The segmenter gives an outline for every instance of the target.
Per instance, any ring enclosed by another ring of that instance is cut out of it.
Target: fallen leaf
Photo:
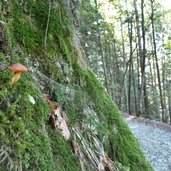
[[[58,121],[61,122],[63,118],[62,117],[61,112],[62,114],[61,110],[62,111],[60,106],[58,106],[54,111],[54,113]]]
[[[70,132],[66,122],[63,118],[60,125],[60,129],[62,130],[62,134],[65,139],[68,140],[70,136]]]

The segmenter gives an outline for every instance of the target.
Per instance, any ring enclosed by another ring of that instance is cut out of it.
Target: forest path
[[[142,149],[151,163],[155,170],[156,171],[171,171],[171,126],[158,122],[154,121],[151,121],[147,119],[132,117],[134,116],[125,117],[125,118],[129,126],[135,137],[138,141],[140,144]]]

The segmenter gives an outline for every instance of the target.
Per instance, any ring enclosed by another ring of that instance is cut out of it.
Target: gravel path
[[[134,135],[139,142],[141,146],[142,149],[148,158],[155,170],[156,171],[171,171],[171,126],[157,122],[153,121],[150,121],[146,119],[133,118],[127,117],[126,120],[128,124]]]

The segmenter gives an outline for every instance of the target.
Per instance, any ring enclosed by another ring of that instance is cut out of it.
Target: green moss
[[[109,133],[110,131],[109,140],[110,147],[107,148],[109,155],[113,160],[117,160],[125,166],[130,167],[131,171],[138,171],[136,170],[142,171],[146,170],[151,171],[152,169],[149,163],[142,152],[141,151],[138,143],[133,136],[127,125],[123,120],[117,108],[113,103],[111,99],[107,94],[102,86],[95,77],[93,73],[87,69],[82,76],[86,83],[85,86],[85,90],[90,94],[96,105],[94,106],[96,106],[94,110],[100,115],[101,120],[102,124],[103,122],[107,122]]]
[[[25,51],[30,54],[34,55],[33,54],[37,55],[36,59],[38,59],[41,63],[45,62],[47,64],[45,60],[51,58],[56,59],[58,56],[51,55],[56,51],[63,55],[63,59],[67,60],[70,63],[72,59],[71,55],[72,55],[71,41],[72,37],[71,30],[71,23],[69,19],[68,15],[65,9],[61,10],[60,8],[51,8],[50,18],[48,27],[47,28],[48,13],[49,9],[49,5],[47,1],[41,0],[36,1],[36,3],[31,0],[27,1],[29,2],[24,2],[20,3],[20,1],[16,2],[12,7],[12,11],[13,11],[12,15],[13,19],[12,21],[13,35],[10,35],[15,38],[16,42],[23,46]],[[47,37],[45,39],[45,33],[47,29],[48,33]],[[43,44],[47,38],[47,47]],[[51,53],[48,57],[46,51],[46,50]],[[58,3],[55,5],[62,5]],[[55,4],[55,3],[51,5],[54,6]]]
[[[65,141],[62,137],[49,126],[48,127],[48,132],[46,131],[46,127],[45,125],[48,121],[50,112],[47,103],[43,99],[41,92],[37,89],[36,89],[34,81],[29,74],[23,74],[22,77],[16,85],[12,87],[12,86],[0,92],[4,94],[1,98],[0,109],[1,107],[0,116],[0,131],[1,129],[0,138],[1,136],[0,146],[5,144],[12,149],[11,157],[13,162],[13,168],[19,168],[20,162],[20,158],[22,158],[23,166],[24,170],[38,170],[43,171],[50,170],[69,170],[71,171],[76,170],[76,171],[80,170],[79,164],[77,159],[73,154],[70,143]],[[30,97],[34,98],[35,104],[31,103]],[[3,82],[3,86],[9,82]],[[0,168],[4,168],[3,164]],[[2,77],[4,75],[1,73]]]
[[[72,143],[67,141],[56,132],[55,132],[50,128],[52,127],[48,127],[48,134],[50,138],[51,145],[53,152],[53,157],[55,165],[55,171],[80,171],[81,169],[79,165],[78,159],[75,157],[72,151],[71,144]]]
[[[37,28],[31,23],[30,24],[30,19],[28,15],[23,13],[23,10],[19,2],[18,3],[16,2],[14,6],[13,4],[13,9],[11,10],[15,11],[12,13],[13,21],[12,20],[13,31],[13,36],[20,45],[24,46],[25,50],[29,53],[31,53],[36,50],[42,47],[43,42],[43,38],[44,34],[42,30]]]
[[[52,156],[50,148],[49,141],[46,135],[42,130],[43,123],[48,119],[49,114],[49,110],[48,106],[45,101],[43,101],[41,95],[40,97],[40,92],[35,89],[31,83],[29,86],[29,81],[23,78],[16,86],[6,90],[6,96],[2,98],[0,106],[1,110],[1,124],[0,128],[3,132],[1,136],[1,145],[5,144],[11,148],[13,152],[12,153],[13,159],[16,160],[22,156],[24,163],[26,162],[24,156],[28,153],[27,157],[32,156],[30,160],[31,163],[33,158],[33,162],[37,161],[38,166],[42,164],[42,168],[50,167],[51,163],[48,162],[52,161]],[[34,98],[35,104],[30,101],[30,97]],[[33,154],[36,150],[40,154]],[[35,165],[30,165],[31,168]],[[3,116],[5,112],[5,117]],[[27,166],[28,168],[28,163]]]

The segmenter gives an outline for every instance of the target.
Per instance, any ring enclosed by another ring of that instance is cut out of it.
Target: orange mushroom
[[[28,71],[28,67],[27,69],[24,65],[17,63],[18,64],[14,64],[9,67],[10,70],[14,72],[14,76],[12,80],[12,84],[15,85],[16,83],[20,78],[22,72],[27,72]]]

